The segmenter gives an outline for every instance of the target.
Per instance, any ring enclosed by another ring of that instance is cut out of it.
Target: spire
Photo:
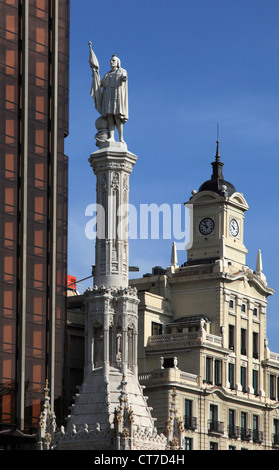
[[[199,188],[199,192],[206,191],[212,191],[217,193],[222,196],[230,196],[236,192],[234,185],[229,182],[224,180],[223,172],[223,168],[224,164],[221,160],[219,145],[219,127],[217,127],[216,153],[214,162],[211,163],[212,167],[212,172],[211,179],[204,182]]]
[[[256,272],[259,274],[263,273],[262,272],[262,267],[263,269],[262,262],[262,257],[261,250],[258,250],[256,266]]]
[[[176,267],[177,265],[177,255],[176,244],[174,241],[172,246],[171,261],[171,265]]]
[[[217,140],[216,143],[217,144],[216,151],[215,160],[216,162],[220,161],[219,145],[219,140]]]
[[[259,248],[257,255],[256,269],[256,273],[260,279],[266,282],[266,277],[263,273],[263,269],[262,258],[261,250]]]
[[[219,123],[217,123],[217,138],[216,145],[217,143],[216,151],[215,160],[216,162],[220,162],[219,144]]]
[[[212,164],[213,170],[212,174],[211,179],[215,180],[222,179],[223,181],[223,165],[224,165],[221,161],[220,153],[219,148],[219,141],[217,138],[216,145],[216,151],[215,160]]]

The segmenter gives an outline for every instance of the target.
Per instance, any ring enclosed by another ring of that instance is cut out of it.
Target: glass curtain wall
[[[36,426],[41,409],[46,379],[49,379],[51,367],[55,372],[53,383],[53,399],[61,401],[62,390],[66,302],[67,236],[67,203],[68,167],[67,158],[64,154],[64,139],[68,132],[68,127],[69,3],[64,0],[28,0],[28,70],[24,70],[22,47],[24,40],[24,20],[21,15],[26,2],[22,0],[0,0],[0,145],[1,151],[0,166],[0,216],[3,221],[0,226],[0,426],[7,425],[19,426],[20,401],[17,392],[20,388],[24,388],[24,430]],[[24,102],[28,107],[27,140],[27,152],[22,150]],[[21,279],[23,256],[26,261],[26,279]],[[26,209],[23,213],[24,183],[27,188]],[[25,219],[26,246],[23,246],[22,224]],[[23,82],[28,83],[27,94],[23,102]],[[24,341],[20,340],[23,317],[25,330]],[[26,304],[22,305],[22,293],[25,289]],[[54,40],[58,38],[58,51],[54,51]],[[57,31],[52,30],[56,12]],[[25,174],[23,170],[24,158],[27,163]],[[55,113],[54,98],[59,112]],[[50,348],[54,341],[54,356]],[[55,275],[50,275],[55,265]],[[19,384],[23,375],[24,384]],[[54,53],[58,55],[54,64]]]

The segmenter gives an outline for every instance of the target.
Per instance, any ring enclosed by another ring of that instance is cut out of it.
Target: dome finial
[[[216,152],[215,161],[218,162],[220,161],[219,145],[219,123],[217,123],[217,139],[216,144],[217,142]]]
[[[230,196],[237,191],[234,186],[229,182],[224,180],[223,173],[223,168],[224,164],[221,160],[221,157],[219,151],[219,123],[217,123],[217,142],[216,140],[217,145],[215,158],[213,162],[211,163],[212,167],[212,172],[211,179],[204,182],[200,187],[198,192],[205,191],[212,191],[217,193],[222,196]]]
[[[215,161],[212,163],[213,171],[211,178],[214,179],[223,179],[223,175],[222,170],[223,164],[221,161],[221,159],[219,149],[219,123],[217,123],[217,139],[216,143],[217,145],[216,150]]]

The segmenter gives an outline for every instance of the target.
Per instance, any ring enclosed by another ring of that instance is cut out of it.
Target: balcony
[[[200,331],[190,332],[174,333],[159,335],[149,336],[146,347],[147,351],[151,351],[153,350],[164,351],[170,349],[183,349],[200,346],[202,342],[206,344],[206,343],[213,344],[218,346],[222,346],[222,337],[220,336],[205,333],[205,331],[203,336]]]
[[[230,438],[237,439],[241,436],[241,440],[248,441],[250,441],[252,438],[254,443],[262,443],[263,441],[263,433],[262,431],[247,429],[249,428],[241,428],[238,426],[233,425],[229,425],[228,428],[228,435]],[[278,440],[278,444],[279,446],[279,442]]]
[[[198,385],[198,376],[194,374],[188,373],[182,371],[177,368],[165,368],[163,369],[155,369],[154,371],[145,373],[139,374],[139,380],[141,385],[148,386],[152,383],[156,383],[160,384],[163,382],[172,382],[174,381],[183,384]]]
[[[262,431],[254,430],[253,431],[253,442],[258,443],[262,443],[263,441],[263,433]]]
[[[278,447],[279,447],[279,434],[273,434],[272,437],[272,445]]]
[[[198,342],[198,337],[197,332],[192,332],[190,333],[176,333],[151,336],[148,338],[147,347],[146,345],[147,350],[163,350],[163,351],[174,348],[179,349],[183,349],[191,347],[195,345],[200,344],[200,337]]]
[[[228,428],[228,436],[231,438],[236,439],[240,437],[240,427],[238,426],[233,425],[229,425]]]
[[[241,427],[241,440],[248,441],[250,441],[252,438],[252,430],[245,427]]]
[[[209,420],[208,423],[208,432],[211,433],[223,434],[224,432],[224,423],[222,422],[217,421],[213,420]]]
[[[184,425],[185,429],[191,430],[195,430],[197,427],[197,418],[195,417],[189,416],[185,416],[184,419]]]

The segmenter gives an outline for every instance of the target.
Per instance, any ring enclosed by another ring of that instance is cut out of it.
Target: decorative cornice
[[[129,287],[131,286],[125,287],[116,287],[104,286],[104,285],[99,287],[97,286],[92,287],[94,288],[88,287],[84,294],[88,297],[93,295],[96,296],[106,296],[104,295],[115,297],[124,297],[138,299],[137,294],[137,289],[134,287]]]

